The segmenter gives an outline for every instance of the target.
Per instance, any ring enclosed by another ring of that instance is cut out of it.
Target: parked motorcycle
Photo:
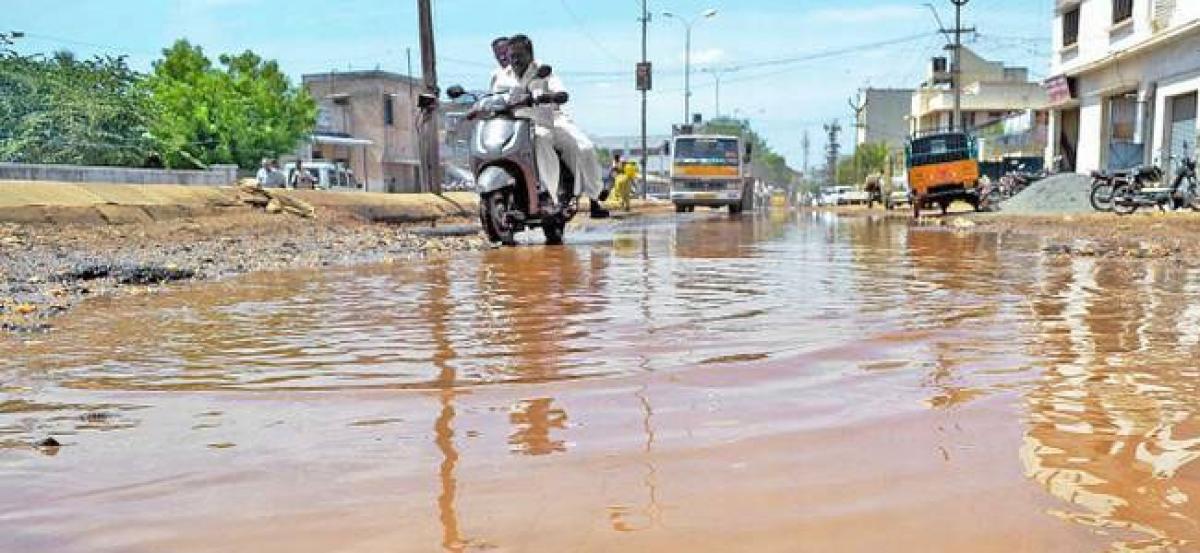
[[[1181,162],[1180,168],[1170,186],[1163,186],[1163,171],[1156,167],[1140,168],[1134,172],[1131,179],[1117,182],[1112,190],[1111,203],[1113,212],[1123,215],[1132,214],[1140,208],[1156,207],[1161,210],[1189,208],[1200,211],[1200,197],[1197,192],[1196,160],[1184,158]]]
[[[538,176],[535,143],[535,122],[529,117],[517,114],[517,110],[539,103],[567,103],[567,93],[548,94],[535,98],[526,89],[515,89],[507,92],[477,95],[468,118],[476,121],[470,145],[470,162],[480,200],[480,220],[486,234],[491,241],[515,246],[515,234],[529,228],[541,228],[549,245],[561,245],[566,225],[578,212],[578,198],[575,193],[574,175],[560,158],[559,198],[551,199],[548,189]],[[453,86],[446,92],[453,100],[468,95],[461,86]],[[539,70],[539,79],[548,77],[552,68],[543,65]]]

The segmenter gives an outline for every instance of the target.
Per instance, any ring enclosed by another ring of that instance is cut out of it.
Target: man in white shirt
[[[561,149],[567,166],[571,168],[575,176],[575,192],[591,199],[591,214],[595,217],[607,217],[608,213],[598,200],[603,188],[600,167],[593,143],[574,123],[558,102],[543,103],[535,102],[533,115],[538,127],[539,142],[543,142],[547,130],[551,141],[548,150]],[[545,78],[538,78],[537,74],[540,64],[535,62],[532,42],[525,35],[516,35],[508,39],[508,59],[510,63],[504,77],[498,81],[499,85],[516,81],[518,85],[527,87],[535,99],[554,94],[567,93],[559,76],[553,74]],[[542,153],[545,147],[538,144],[539,172],[545,179],[554,176],[546,185],[556,199],[559,169],[557,155],[547,156]]]
[[[498,81],[503,77],[504,73],[510,64],[508,52],[508,37],[501,36],[493,40],[492,45],[493,54],[498,64],[498,68],[494,69],[491,74],[489,84],[489,90],[496,91]]]

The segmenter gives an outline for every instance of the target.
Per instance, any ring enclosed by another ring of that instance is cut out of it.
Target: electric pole
[[[865,143],[865,131],[867,127],[863,115],[868,105],[868,100],[863,97],[860,89],[855,97],[848,100],[849,105],[854,113],[855,121],[854,126],[856,130],[855,139],[855,149],[853,161],[853,167],[854,173],[851,177],[852,182],[857,182],[860,178],[859,172],[860,172],[858,152],[858,147]]]
[[[837,170],[840,146],[838,143],[838,134],[842,129],[837,119],[834,119],[831,124],[824,125],[824,129],[828,136],[827,152],[827,173],[828,185],[833,186],[837,184]]]
[[[645,83],[639,82],[638,87],[641,92],[641,172],[640,180],[642,200],[648,199],[647,175],[648,169],[647,122],[647,95],[651,85],[651,67],[647,59],[647,35],[650,18],[647,4],[648,0],[642,0],[642,17],[640,18],[642,31],[641,39],[642,61],[638,72],[645,71]]]
[[[441,169],[440,165],[438,108],[440,92],[437,85],[436,58],[431,0],[418,0],[419,27],[424,90],[418,99],[418,107],[421,111],[420,124],[422,191],[441,194]]]
[[[951,130],[958,131],[963,130],[961,105],[962,97],[961,67],[962,33],[967,32],[975,32],[975,28],[963,29],[962,24],[962,9],[970,0],[951,0],[955,7],[955,13],[954,42],[952,50],[952,66],[951,71],[952,85],[954,92],[954,98],[952,126]]]
[[[802,162],[802,171],[806,178],[808,178],[810,152],[811,146],[811,142],[809,130],[805,128],[801,142],[803,155]]]

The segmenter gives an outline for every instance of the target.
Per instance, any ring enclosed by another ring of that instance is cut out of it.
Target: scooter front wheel
[[[510,194],[504,190],[490,193],[484,197],[481,208],[484,212],[480,215],[484,218],[484,226],[488,233],[490,239],[494,242],[498,242],[510,246],[515,245],[515,235],[516,231],[513,225],[508,221],[507,214],[510,204]]]

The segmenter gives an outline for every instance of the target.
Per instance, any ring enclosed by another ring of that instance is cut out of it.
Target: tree
[[[838,167],[839,182],[843,184],[862,184],[868,175],[884,173],[888,162],[889,154],[888,146],[884,143],[865,143],[858,146],[852,156],[846,156],[839,160]]]
[[[143,84],[139,75],[130,69],[123,57],[101,57],[80,61],[72,53],[63,51],[49,57],[8,55],[0,56],[0,161],[94,165],[143,166],[152,156],[154,145],[148,130],[153,109],[149,91]]]
[[[258,166],[260,158],[292,151],[302,138],[310,134],[315,124],[316,104],[306,91],[293,86],[274,61],[266,61],[249,51],[236,55],[222,55],[219,59],[220,67],[215,67],[199,47],[181,39],[164,51],[163,59],[155,62],[148,82],[156,108],[150,132],[157,141],[165,166],[176,168],[202,167],[213,164],[235,164],[248,169]]]

